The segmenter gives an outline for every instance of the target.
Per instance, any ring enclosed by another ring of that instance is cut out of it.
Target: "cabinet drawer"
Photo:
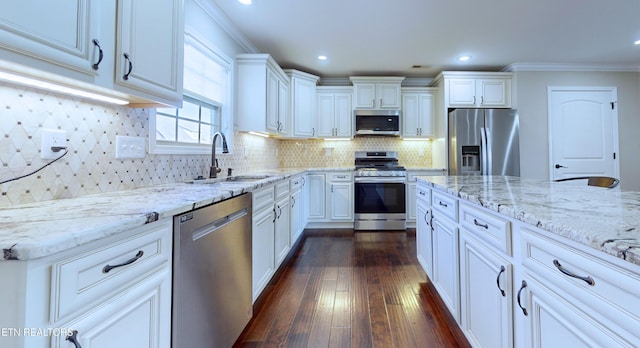
[[[94,307],[105,300],[143,280],[149,272],[155,270],[159,266],[171,262],[172,242],[172,218],[143,226],[129,232],[134,235],[118,242],[97,248],[73,257],[54,263],[52,267],[51,321],[55,322],[67,315],[76,312],[81,312]]]
[[[455,198],[449,195],[434,191],[432,194],[432,201],[433,209],[439,212],[448,217],[455,222],[457,222],[458,200]]]
[[[275,200],[273,184],[266,187],[252,192],[252,208],[254,212],[257,212],[263,209],[263,208],[273,206]]]
[[[298,176],[296,177],[292,177],[289,182],[290,182],[290,191],[293,192],[294,192],[301,189],[303,185],[304,181],[304,179],[302,176]]]
[[[638,291],[640,287],[640,274],[621,267],[607,261],[597,256],[598,251],[593,249],[593,254],[569,246],[538,232],[532,228],[522,227],[520,230],[522,254],[522,264],[531,276],[537,278],[552,290],[558,293],[577,307],[598,319],[612,322],[632,333],[637,333],[637,324],[640,320],[640,295]],[[573,277],[563,273],[561,269],[578,277]]]
[[[330,180],[333,181],[343,181],[345,182],[352,181],[352,173],[334,173],[330,174]]]
[[[460,221],[462,226],[484,241],[508,255],[511,255],[511,223],[507,220],[490,213],[465,204],[461,204],[460,209]]]
[[[288,195],[289,193],[289,182],[288,180],[284,180],[275,184],[275,199],[278,200]]]
[[[416,188],[416,198],[421,201],[422,201],[429,206],[431,206],[432,202],[432,194],[431,189],[425,186],[418,185]]]

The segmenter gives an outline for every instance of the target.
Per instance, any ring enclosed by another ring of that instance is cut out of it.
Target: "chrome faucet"
[[[228,147],[225,136],[221,132],[217,132],[213,135],[212,144],[212,159],[209,178],[217,178],[217,173],[221,172],[221,168],[218,167],[218,162],[216,158],[216,140],[219,135],[222,139],[222,153],[229,153]]]

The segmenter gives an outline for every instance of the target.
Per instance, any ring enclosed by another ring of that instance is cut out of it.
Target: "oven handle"
[[[406,181],[405,177],[355,177],[355,182],[358,183],[400,183],[404,184]]]

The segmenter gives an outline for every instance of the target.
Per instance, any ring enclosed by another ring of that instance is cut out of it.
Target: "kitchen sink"
[[[239,176],[235,176],[227,177],[224,181],[231,182],[249,182],[261,180],[271,177],[270,175],[241,175]]]

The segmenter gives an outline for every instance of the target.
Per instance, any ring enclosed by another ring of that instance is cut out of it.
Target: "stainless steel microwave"
[[[400,110],[354,110],[355,134],[357,136],[365,136],[369,135],[373,136],[377,135],[382,136],[400,136]]]

